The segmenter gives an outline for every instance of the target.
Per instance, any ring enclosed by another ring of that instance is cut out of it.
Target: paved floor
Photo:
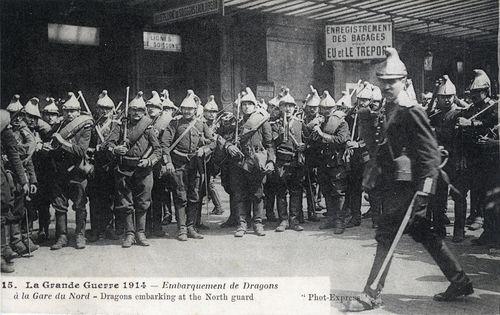
[[[364,220],[362,226],[347,230],[343,235],[335,235],[329,230],[318,230],[318,223],[306,223],[304,232],[287,231],[283,233],[273,232],[276,223],[266,225],[266,237],[258,237],[252,233],[240,239],[233,238],[234,229],[221,229],[217,226],[228,216],[227,210],[223,216],[204,216],[204,221],[212,228],[205,232],[205,240],[175,241],[175,224],[165,227],[172,237],[164,239],[150,239],[151,247],[134,246],[129,249],[122,249],[119,241],[106,241],[90,244],[83,251],[68,247],[56,252],[50,251],[47,244],[36,251],[33,258],[19,258],[15,260],[16,272],[7,276],[94,276],[189,277],[304,276],[330,276],[332,292],[338,295],[354,295],[362,289],[370,268],[376,245],[370,220]],[[468,239],[460,246],[449,242],[475,286],[475,294],[463,300],[452,303],[437,303],[432,300],[433,294],[445,290],[448,283],[424,248],[405,235],[397,249],[383,295],[384,307],[368,313],[429,314],[496,314],[500,312],[500,258],[489,256],[485,248],[470,246],[470,239],[481,231],[468,232]],[[342,309],[342,305],[332,301],[332,314]],[[221,193],[226,210],[228,205],[227,194]]]

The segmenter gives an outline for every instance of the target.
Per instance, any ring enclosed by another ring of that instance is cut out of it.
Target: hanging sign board
[[[378,22],[374,23],[341,24],[333,25],[325,25],[325,32],[326,60],[361,60],[385,58],[385,48],[393,46],[393,27],[392,22]]]
[[[148,50],[152,50],[172,52],[181,52],[181,38],[179,35],[162,33],[148,32],[143,32],[143,39],[144,49]]]
[[[182,6],[170,9],[160,12],[154,14],[154,24],[165,24],[193,18],[211,14],[218,13],[221,9],[221,5],[220,0],[202,0],[204,1],[199,1]]]

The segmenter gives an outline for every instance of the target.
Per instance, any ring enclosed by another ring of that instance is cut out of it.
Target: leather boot
[[[17,223],[14,223],[10,224],[10,246],[17,254],[21,256],[27,253],[28,253],[28,249],[22,240],[22,237],[20,225]]]
[[[27,249],[28,247],[28,252],[32,252],[31,253],[39,249],[39,246],[33,242],[33,240],[29,237],[23,236],[23,244],[24,244]]]
[[[472,282],[468,279],[461,283],[454,282],[449,285],[445,292],[439,293],[434,296],[434,300],[439,301],[453,301],[460,297],[469,295],[474,293]]]
[[[128,248],[132,246],[134,244],[135,240],[134,236],[135,232],[134,219],[133,215],[134,216],[133,212],[131,212],[125,214],[124,221],[125,237],[123,241],[122,246],[124,248]]]
[[[56,212],[56,232],[57,238],[56,243],[52,245],[50,249],[53,250],[58,250],[66,246],[68,241],[67,238],[67,214],[62,212]]]
[[[75,233],[76,237],[75,242],[75,248],[78,249],[84,249],[86,246],[85,232],[86,224],[86,210],[83,211],[79,210],[81,211],[76,211],[76,224]]]
[[[184,227],[180,227],[177,238],[180,241],[186,241],[188,240],[187,233],[187,229],[184,225]]]
[[[13,263],[9,263],[5,260],[3,256],[1,258],[1,273],[11,273],[15,271]]]
[[[265,236],[264,227],[262,223],[260,222],[255,222],[253,226],[254,231],[257,236]]]
[[[307,220],[311,222],[318,222],[320,221],[316,214],[314,210],[308,210],[307,215]]]
[[[7,263],[10,263],[12,258],[16,255],[14,251],[12,249],[7,243],[6,238],[6,228],[3,223],[0,228],[0,232],[1,240],[0,238],[1,250],[1,256],[5,259]]]
[[[275,232],[284,232],[289,226],[288,220],[282,220],[279,225],[275,230]]]
[[[147,241],[145,233],[146,223],[146,212],[136,212],[136,243],[141,246],[147,246],[151,245]]]
[[[195,229],[193,226],[188,226],[187,229],[187,234],[188,238],[198,239],[202,239],[204,238],[203,235],[199,234]]]
[[[382,303],[380,297],[381,296],[374,297],[369,294],[365,292],[364,292],[354,299],[347,302],[344,311],[349,312],[359,312],[368,310],[372,310],[378,308]]]
[[[290,225],[293,230],[298,231],[303,231],[304,229],[299,223],[301,222],[295,217],[291,217],[290,220]]]
[[[242,237],[244,236],[246,232],[247,226],[246,222],[240,222],[240,224],[234,235],[236,237]]]

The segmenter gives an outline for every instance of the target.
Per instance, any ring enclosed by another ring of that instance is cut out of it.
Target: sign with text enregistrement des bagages
[[[393,46],[393,26],[391,22],[376,22],[372,23],[343,24],[333,25],[325,25],[325,32],[326,60],[357,60],[385,58],[385,48]]]
[[[197,17],[220,12],[220,0],[205,0],[203,1],[199,1],[195,3],[191,3],[180,7],[174,8],[154,14],[154,24],[165,24]]]

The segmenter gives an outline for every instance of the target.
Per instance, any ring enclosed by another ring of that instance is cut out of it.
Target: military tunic
[[[201,181],[200,169],[201,165],[200,161],[196,157],[197,150],[212,143],[212,134],[207,125],[200,120],[188,120],[181,116],[180,118],[171,120],[162,137],[162,148],[164,163],[172,163],[175,168],[175,172],[172,176],[174,204],[177,212],[177,222],[180,233],[185,233],[186,229],[193,226],[196,218],[197,204],[200,200],[199,192]],[[183,134],[187,128],[191,128],[181,139],[175,147],[170,149],[170,146]]]

